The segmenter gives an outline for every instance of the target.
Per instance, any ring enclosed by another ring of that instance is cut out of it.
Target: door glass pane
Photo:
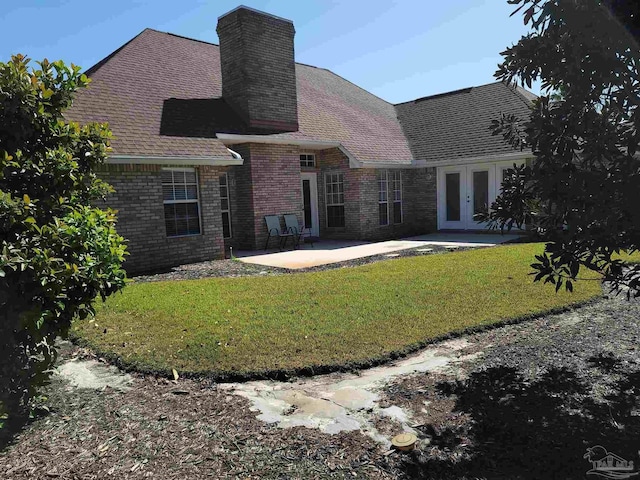
[[[474,215],[488,210],[489,204],[488,206],[489,194],[488,171],[475,171],[473,174],[473,213]]]
[[[312,222],[311,205],[310,182],[309,180],[302,180],[302,187],[304,207],[304,226],[307,228],[313,228]]]
[[[228,211],[226,212],[222,212],[222,216],[223,236],[225,238],[230,238],[231,236],[230,221],[230,216]]]
[[[460,173],[447,173],[445,181],[446,199],[446,221],[460,221]]]

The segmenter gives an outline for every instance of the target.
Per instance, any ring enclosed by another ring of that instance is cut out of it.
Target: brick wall
[[[253,188],[254,215],[254,231],[256,248],[263,248],[268,234],[264,220],[264,215],[282,215],[286,213],[295,213],[300,221],[303,213],[299,157],[299,148],[295,146],[281,145],[253,144],[250,147],[251,176]]]
[[[232,230],[232,239],[225,239],[225,246],[229,248],[249,250],[254,248],[255,243],[255,224],[253,212],[254,201],[251,174],[251,158],[249,145],[234,145],[233,150],[240,154],[244,160],[244,165],[230,167],[228,173],[229,176]]]
[[[411,233],[419,234],[424,233],[433,232],[437,230],[437,181],[436,168],[422,168],[418,169],[403,170],[402,176],[403,186],[405,220]]]
[[[296,145],[244,144],[234,145],[233,149],[242,155],[245,165],[230,168],[232,220],[233,224],[233,238],[225,241],[226,245],[239,249],[263,249],[268,235],[264,219],[265,215],[281,215],[294,212],[302,222],[303,209],[299,157],[300,150]],[[277,242],[270,242],[270,246],[277,246]]]
[[[157,165],[104,165],[99,176],[115,188],[115,193],[110,194],[104,202],[100,201],[97,205],[101,207],[110,207],[118,211],[117,232],[128,240],[128,250],[130,254],[127,258],[124,265],[129,274],[166,269],[176,265],[220,258],[224,255],[224,246],[220,211],[219,176],[225,169],[206,166],[197,167],[199,186],[201,217],[201,235],[171,238],[166,236],[162,190],[161,167]]]
[[[251,127],[273,131],[298,131],[297,90],[294,55],[294,40],[295,30],[292,22],[250,9],[240,7],[219,18],[217,29],[220,42],[220,56],[222,79],[222,95],[238,112]]]
[[[99,175],[113,186],[117,192],[108,196],[105,205],[118,210],[118,232],[129,240],[129,253],[124,267],[131,273],[160,270],[177,265],[224,257],[225,246],[237,249],[262,249],[267,236],[264,215],[295,213],[302,222],[303,210],[298,147],[287,145],[245,144],[233,147],[245,160],[244,166],[228,167],[197,167],[200,190],[201,235],[171,238],[166,236],[162,194],[161,167],[157,165],[106,165]],[[436,230],[436,177],[434,169],[402,169],[403,191],[403,223],[399,225],[379,226],[377,169],[349,169],[347,159],[337,148],[316,152],[317,168],[303,168],[317,173],[320,234],[321,238],[383,240]],[[326,228],[325,173],[340,172],[344,175],[345,199],[345,228]],[[223,239],[220,208],[219,177],[225,171],[228,175],[231,205],[232,239]]]
[[[425,233],[436,230],[436,177],[434,168],[414,169],[402,169],[403,199],[403,220],[401,224],[394,224],[391,203],[389,210],[390,224],[386,226],[379,226],[378,193],[378,169],[350,169],[347,157],[338,149],[323,150],[317,155],[318,163],[318,172],[319,212],[321,232],[321,237],[339,239],[352,239],[381,240]],[[345,229],[329,229],[326,225],[325,175],[330,172],[343,172],[345,184]],[[391,183],[390,181],[388,198],[392,200]]]
[[[362,170],[356,169],[350,169],[348,159],[338,148],[319,151],[316,156],[316,160],[318,167],[318,184],[320,237],[338,239],[362,239],[361,220],[361,211],[360,190]],[[345,228],[327,228],[326,207],[326,193],[325,182],[327,173],[342,173],[344,180]]]
[[[387,198],[389,202],[388,207],[389,225],[379,225],[379,195],[378,174],[381,169],[362,169],[360,190],[361,212],[361,230],[363,239],[378,240],[402,237],[421,234],[436,230],[436,186],[435,168],[430,176],[426,173],[426,169],[400,169],[402,182],[402,216],[401,223],[395,223],[393,204],[393,196],[391,176],[391,171],[389,169]]]

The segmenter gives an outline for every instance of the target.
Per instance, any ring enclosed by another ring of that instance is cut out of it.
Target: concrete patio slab
[[[306,245],[297,250],[271,253],[237,252],[236,257],[242,262],[273,267],[292,269],[300,269],[330,264],[409,249],[432,246],[451,247],[487,247],[515,240],[520,237],[514,234],[504,235],[497,234],[449,233],[437,233],[396,240],[369,243],[361,242],[319,241],[315,243],[313,247]]]

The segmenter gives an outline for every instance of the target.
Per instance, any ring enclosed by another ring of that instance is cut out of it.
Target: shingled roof
[[[147,29],[86,72],[93,79],[89,88],[79,92],[66,117],[81,123],[96,121],[109,123],[114,135],[112,145],[115,155],[128,156],[224,158],[230,154],[215,134],[220,132],[243,134],[248,133],[242,121],[221,97],[221,78],[219,49],[217,45]],[[296,64],[299,128],[297,132],[276,134],[271,137],[316,141],[338,142],[360,161],[409,164],[413,156],[397,118],[394,106],[325,69]]]
[[[511,86],[501,82],[497,82],[482,86],[468,88],[422,98],[396,105],[398,117],[411,147],[414,158],[427,161],[449,160],[514,153],[513,148],[504,142],[501,136],[494,136],[489,129],[492,120],[500,118],[500,114],[513,114],[520,118],[528,118],[532,101],[537,96],[519,87]]]

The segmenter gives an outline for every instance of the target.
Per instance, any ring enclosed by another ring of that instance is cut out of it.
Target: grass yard
[[[264,373],[343,365],[361,366],[395,352],[404,352],[445,334],[563,307],[598,296],[602,291],[599,281],[578,281],[574,293],[555,293],[552,286],[533,282],[529,273],[534,254],[542,251],[542,244],[517,244],[508,246],[384,261],[358,267],[271,277],[215,278],[200,280],[130,284],[122,294],[117,294],[100,307],[95,320],[80,321],[74,324],[73,333],[103,354],[117,357],[126,365],[145,371],[208,373],[218,377],[259,375]]]

